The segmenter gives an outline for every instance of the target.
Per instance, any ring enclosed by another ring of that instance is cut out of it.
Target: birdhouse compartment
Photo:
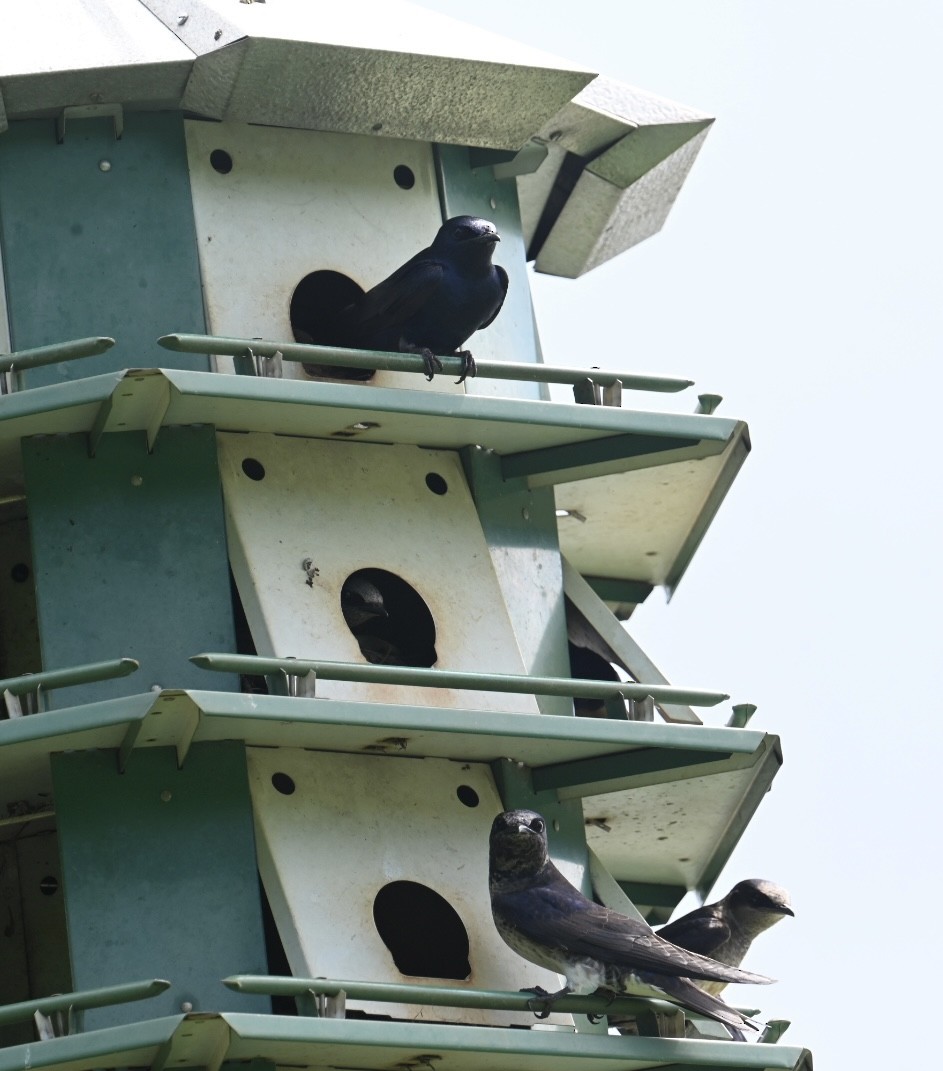
[[[258,655],[344,662],[418,666],[466,672],[524,674],[525,668],[477,514],[457,454],[414,447],[303,439],[272,434],[219,434],[218,443],[232,571]],[[324,698],[474,709],[537,712],[534,696],[324,680],[316,681],[316,696]],[[388,602],[388,618],[349,624],[343,610],[352,585],[358,578],[372,580]]]
[[[348,755],[284,748],[249,748],[248,761],[261,877],[285,953],[294,976],[514,990],[538,984],[551,991],[559,987],[556,975],[527,963],[504,946],[493,925],[488,888],[488,835],[493,816],[503,808],[488,765],[439,759]],[[533,1025],[533,1014],[348,1001],[348,1008],[372,1015],[496,1025]]]
[[[208,331],[218,336],[293,342],[296,327],[310,336],[359,293],[379,283],[413,255],[431,243],[442,221],[432,146],[425,142],[190,120],[185,123],[193,203]],[[430,385],[422,375],[377,371],[370,384],[463,392],[448,376],[438,376]],[[283,378],[311,380],[300,363],[284,363]],[[234,371],[233,358],[216,357],[219,371]],[[325,338],[312,337],[300,341],[327,342]]]

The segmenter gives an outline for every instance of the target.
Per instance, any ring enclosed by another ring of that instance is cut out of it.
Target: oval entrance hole
[[[363,294],[363,289],[347,275],[331,270],[318,270],[310,273],[302,278],[294,289],[289,306],[290,321],[295,341],[308,344],[339,346],[345,344],[337,327],[337,314]],[[303,367],[306,373],[313,376],[360,380],[368,380],[375,374],[375,370],[358,368],[304,363]]]
[[[427,886],[411,881],[395,881],[383,887],[375,896],[373,914],[378,933],[391,954],[398,970],[404,975],[462,980],[470,976],[469,943],[467,931],[459,915],[446,899]]]
[[[410,584],[395,574],[379,568],[365,568],[350,574],[341,588],[341,609],[348,627],[357,640],[364,658],[370,663],[430,668],[437,662],[435,623],[426,601]]]

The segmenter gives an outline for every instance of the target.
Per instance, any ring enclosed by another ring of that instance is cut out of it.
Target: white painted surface
[[[340,594],[345,579],[358,569],[379,568],[394,573],[417,590],[431,611],[436,627],[437,668],[475,672],[521,674],[525,671],[480,524],[456,453],[407,447],[302,439],[261,434],[219,434],[218,441],[232,567],[259,654],[367,664],[341,613]],[[460,708],[537,712],[534,696],[318,681],[318,697]],[[256,458],[265,467],[265,478],[256,482],[242,472],[245,457]],[[424,482],[431,471],[443,476],[449,488],[445,495],[434,494]],[[308,558],[318,571],[311,584],[302,563]]]
[[[250,126],[245,124],[187,121],[186,132],[194,211],[209,333],[217,335],[294,342],[288,310],[295,287],[309,273],[325,269],[342,273],[366,290],[380,282],[432,240],[442,223],[431,146],[425,143],[340,134]],[[379,371],[369,384],[465,393],[449,376],[438,376],[429,384],[422,375]],[[220,148],[234,159],[230,173],[221,175],[210,165],[210,154]],[[407,165],[416,177],[413,189],[403,190],[392,178],[396,166]],[[284,362],[283,378],[310,379],[300,364]],[[232,359],[217,358],[219,370],[232,371]]]
[[[493,925],[488,888],[488,838],[493,817],[503,809],[487,766],[441,760],[329,754],[299,749],[248,749],[248,761],[261,874],[292,971],[297,976],[513,990],[539,984],[551,991],[559,986],[556,976],[524,961],[505,945]],[[394,881],[417,881],[443,896],[458,913],[468,933],[471,975],[465,980],[407,977],[399,972],[373,921],[373,904],[379,890]],[[532,1014],[410,1006],[348,1001],[348,1006],[397,1017],[485,1024],[534,1023]],[[295,792],[285,796],[272,786],[274,773],[288,774],[295,783]],[[472,787],[481,801],[475,808],[463,805],[455,793],[460,784]],[[551,1021],[568,1022],[570,1018],[556,1015]]]
[[[693,887],[702,876],[715,846],[723,840],[755,776],[752,767],[724,772],[713,770],[709,776],[681,778],[666,782],[641,783],[630,790],[585,797],[583,803],[588,845],[617,880]],[[609,830],[601,828],[597,821],[603,821]]]
[[[554,490],[557,508],[571,513],[558,519],[561,552],[582,575],[625,578],[660,585],[667,581],[731,454],[730,446],[724,453],[701,459],[693,459],[558,485]]]
[[[102,69],[192,61],[194,54],[171,33],[141,4],[96,0],[30,0],[29,4],[3,4],[3,18],[5,31],[0,39],[0,76],[33,75],[79,70]],[[155,72],[150,71],[151,84],[157,83]],[[89,103],[84,100],[74,100],[74,104]]]

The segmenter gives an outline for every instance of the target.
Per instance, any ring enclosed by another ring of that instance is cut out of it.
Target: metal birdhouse
[[[600,905],[662,923],[688,890],[709,890],[782,763],[778,737],[748,728],[746,707],[710,726],[696,712],[725,702],[725,692],[669,684],[622,624],[655,587],[677,585],[750,447],[745,423],[713,413],[712,399],[687,414],[661,412],[657,397],[692,386],[685,378],[543,364],[529,292],[530,269],[574,278],[658,231],[708,132],[710,117],[406,4],[321,6],[298,0],[105,0],[96,6],[38,0],[0,18],[0,646],[0,1062],[55,1071],[182,1066],[519,1068],[650,1067],[810,1068],[807,1050],[780,1044],[775,1024],[746,1044],[677,1005],[631,996],[567,995],[540,1021],[531,987],[558,988],[557,974],[518,955],[496,932],[488,897],[489,828],[501,810],[539,811],[560,873]],[[575,402],[550,401],[549,384],[572,385]]]

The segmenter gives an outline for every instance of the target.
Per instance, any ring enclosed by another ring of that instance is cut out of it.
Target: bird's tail
[[[721,1022],[731,1030],[736,1040],[745,1040],[742,1030],[745,1028],[756,1031],[762,1029],[760,1024],[737,1011],[720,998],[704,992],[688,978],[665,978],[661,976],[656,984],[672,999],[677,1001],[686,1007],[716,1021]]]

